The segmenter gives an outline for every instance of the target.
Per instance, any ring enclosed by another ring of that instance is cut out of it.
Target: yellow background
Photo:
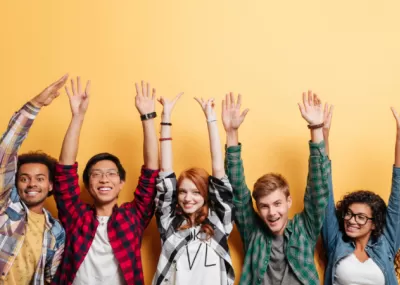
[[[0,3],[0,88],[1,100],[0,127],[4,130],[13,112],[65,72],[92,81],[91,102],[82,134],[79,154],[80,172],[90,156],[106,150],[119,156],[128,172],[127,184],[120,197],[120,203],[132,198],[142,160],[142,132],[139,117],[134,105],[134,81],[149,80],[158,89],[158,94],[170,97],[181,91],[186,92],[173,114],[174,164],[176,172],[193,165],[211,170],[205,118],[192,96],[216,97],[219,112],[221,99],[227,91],[240,92],[244,97],[244,106],[251,109],[240,131],[247,181],[250,187],[260,175],[271,171],[283,173],[290,182],[294,204],[291,215],[301,210],[306,178],[309,133],[297,107],[301,92],[310,88],[335,106],[331,142],[336,199],[348,191],[359,189],[371,189],[388,199],[394,151],[395,124],[389,108],[392,104],[400,109],[400,19],[398,15],[400,3],[396,1],[209,1],[17,1],[5,0]],[[39,115],[21,151],[41,149],[57,157],[71,115],[64,91],[60,98]],[[160,251],[159,236],[154,219],[144,235],[142,251],[146,284],[150,284]],[[240,238],[236,229],[229,240],[238,281],[243,258]],[[46,206],[56,215],[54,200],[49,198]],[[224,142],[222,126],[219,120],[221,137]]]

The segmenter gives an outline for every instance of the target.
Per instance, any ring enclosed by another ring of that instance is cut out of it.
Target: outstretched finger
[[[143,96],[148,97],[147,89],[147,85],[142,79],[141,84],[142,88],[142,92]]]
[[[185,92],[181,92],[177,94],[173,101],[174,104],[177,102],[184,93]]]
[[[67,95],[71,100],[72,97],[68,87],[66,86],[64,87]]]
[[[240,109],[242,101],[242,99],[241,94],[238,94],[236,106],[238,106],[236,107]]]
[[[203,108],[203,100],[202,99],[200,100],[199,98],[195,97],[193,98],[199,103],[202,108]]]
[[[49,87],[58,89],[62,87],[66,82],[68,78],[68,73],[64,75],[59,79],[55,82],[50,85]]]
[[[248,107],[247,109],[246,109],[241,113],[240,117],[243,121],[244,120],[246,116],[249,111]]]
[[[152,100],[155,100],[156,96],[156,90],[154,87],[152,90]]]
[[[391,110],[393,114],[393,115],[398,122],[400,118],[399,119],[399,114],[398,113],[393,106],[392,108],[391,106]]]
[[[88,98],[90,93],[91,82],[89,79],[86,84],[85,90],[85,94]]]
[[[138,83],[135,83],[135,85],[137,96],[141,96],[142,94],[141,95],[141,90]]]
[[[235,100],[233,92],[230,92],[230,99],[231,107],[235,107]]]
[[[308,106],[312,106],[313,104],[313,99],[312,92],[310,89],[308,92]]]
[[[77,93],[76,87],[73,79],[71,79],[71,88],[73,95],[76,95]]]

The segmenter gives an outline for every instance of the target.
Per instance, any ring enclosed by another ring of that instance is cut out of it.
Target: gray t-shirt
[[[286,259],[285,252],[285,241],[283,235],[278,235],[273,237],[272,244],[271,253],[267,269],[264,279],[263,285],[301,285],[296,276],[295,276]]]

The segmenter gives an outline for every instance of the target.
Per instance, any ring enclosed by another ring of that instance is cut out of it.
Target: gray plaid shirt
[[[177,195],[176,186],[177,182],[175,172],[166,177],[157,179],[156,213],[157,223],[162,243],[162,250],[155,275],[153,279],[153,285],[164,284],[169,284],[178,259],[184,251],[186,245],[191,239],[191,229],[181,230],[176,229],[186,222],[182,215],[176,215]],[[234,272],[232,262],[229,251],[227,239],[233,227],[233,209],[232,198],[233,200],[232,188],[226,176],[220,179],[210,176],[209,181],[209,212],[208,216],[204,222],[212,226],[215,234],[211,237],[210,246],[221,258],[221,285],[230,285],[234,283]]]

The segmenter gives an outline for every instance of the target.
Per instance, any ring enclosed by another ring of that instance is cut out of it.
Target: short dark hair
[[[126,177],[126,172],[121,163],[118,157],[109,153],[99,153],[90,158],[85,167],[83,174],[83,181],[85,186],[88,187],[89,183],[90,171],[93,165],[100,161],[107,160],[111,161],[115,163],[117,167],[121,181],[125,181]]]
[[[18,158],[17,166],[16,181],[18,179],[20,167],[25,164],[32,163],[37,163],[45,165],[47,168],[49,173],[48,177],[50,182],[54,182],[55,170],[55,166],[57,162],[57,159],[41,151],[32,151],[27,153],[19,155]],[[53,191],[49,191],[48,196],[52,195]]]
[[[378,195],[371,191],[363,190],[352,192],[344,196],[342,200],[337,203],[337,215],[341,231],[345,234],[344,225],[344,220],[343,216],[348,210],[350,205],[357,203],[366,204],[371,208],[373,221],[375,228],[371,233],[371,238],[377,239],[383,232],[386,222],[386,217],[387,207],[385,203],[382,198]]]

